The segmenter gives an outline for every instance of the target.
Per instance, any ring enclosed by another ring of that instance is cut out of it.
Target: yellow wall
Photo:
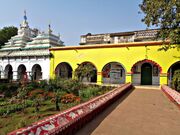
[[[84,49],[72,48],[69,50],[53,50],[52,48],[51,52],[54,56],[55,57],[51,58],[50,67],[50,75],[52,79],[55,76],[54,71],[57,65],[62,62],[66,62],[70,64],[73,70],[73,71],[77,68],[77,64],[81,64],[83,62],[89,62],[93,63],[96,67],[97,68],[97,72],[102,72],[102,69],[107,63],[112,62],[117,62],[121,63],[124,67],[126,71],[126,82],[131,82],[131,74],[130,74],[132,66],[137,62],[145,59],[146,51],[146,47],[144,46],[138,46],[136,47],[122,47],[102,48],[91,48],[87,49],[86,46]],[[157,63],[162,67],[162,74],[160,74],[160,84],[167,84],[167,74],[166,74],[170,66],[174,63],[180,60],[179,58],[175,58],[180,56],[180,52],[177,51],[177,49],[171,49],[165,52],[166,51],[156,51],[161,47],[158,45],[156,46],[148,46],[147,49],[148,47],[147,55],[149,60],[152,60]],[[99,73],[97,79],[97,83],[99,83],[100,84],[102,80],[101,75],[100,73]]]

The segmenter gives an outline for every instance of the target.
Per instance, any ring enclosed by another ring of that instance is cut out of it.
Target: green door
[[[144,63],[141,67],[141,84],[144,85],[152,85],[152,68],[151,64],[147,63]]]

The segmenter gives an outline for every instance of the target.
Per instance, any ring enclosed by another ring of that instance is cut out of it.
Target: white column
[[[114,37],[114,43],[117,44],[118,42],[118,37]]]
[[[18,79],[18,72],[17,71],[13,71],[13,78],[11,79],[16,80]]]

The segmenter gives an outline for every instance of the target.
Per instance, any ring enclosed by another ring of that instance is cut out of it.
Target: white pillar
[[[114,43],[117,44],[118,42],[118,37],[114,37]]]
[[[17,71],[13,71],[13,78],[11,79],[16,80],[18,79],[18,72]]]

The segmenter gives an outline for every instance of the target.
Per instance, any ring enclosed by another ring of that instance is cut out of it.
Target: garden
[[[76,105],[84,102],[92,98],[105,93],[112,89],[112,87],[93,85],[86,85],[82,83],[77,80],[71,79],[63,79],[58,78],[47,81],[43,80],[38,82],[20,83],[0,84],[0,134],[2,135],[14,130],[28,125],[36,121],[48,116],[52,115]]]

